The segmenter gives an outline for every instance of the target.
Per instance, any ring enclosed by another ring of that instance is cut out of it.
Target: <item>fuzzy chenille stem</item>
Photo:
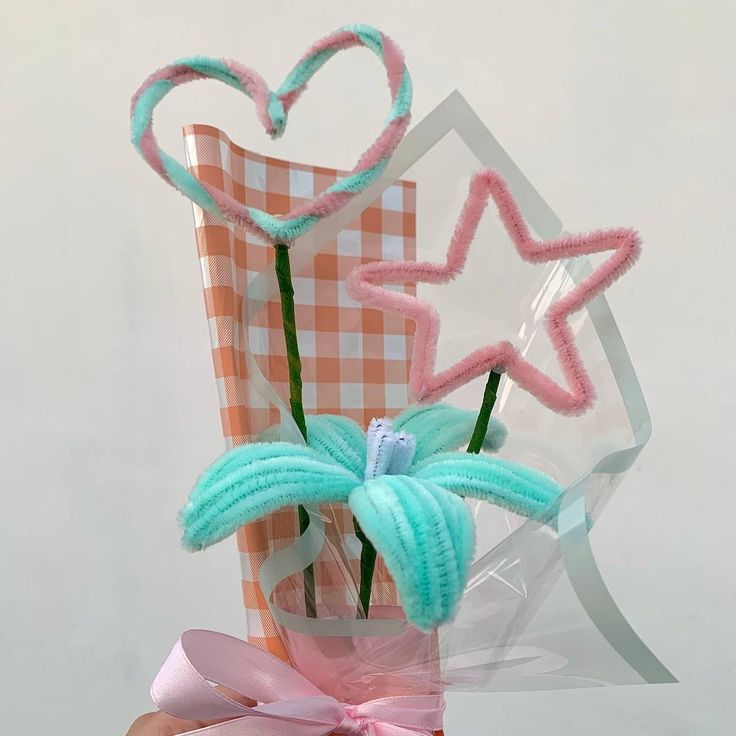
[[[356,535],[361,544],[360,571],[359,596],[360,606],[358,613],[359,618],[368,618],[372,588],[372,583],[375,567],[377,555],[376,549],[363,531],[357,519],[354,518],[354,527]]]
[[[295,314],[294,293],[291,271],[288,244],[275,244],[275,269],[280,293],[283,328],[286,350],[288,367],[291,413],[306,443],[307,439],[307,430],[303,404],[302,391],[301,362],[298,343]],[[316,617],[316,606],[314,572],[313,564],[309,564],[304,570],[305,603],[307,617]],[[298,505],[300,534],[304,534],[310,522],[308,513],[304,506]]]
[[[474,430],[467,448],[468,453],[478,454],[481,450],[487,433],[491,415],[497,396],[497,390],[500,382],[501,374],[492,370],[489,374]]]

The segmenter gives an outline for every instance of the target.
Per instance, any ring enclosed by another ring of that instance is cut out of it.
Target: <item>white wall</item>
[[[148,171],[127,141],[127,100],[147,72],[193,51],[236,58],[259,68],[274,84],[312,40],[348,21],[376,24],[401,42],[416,85],[416,120],[458,86],[570,228],[635,223],[648,245],[642,263],[609,296],[654,414],[655,435],[593,536],[599,562],[623,610],[645,639],[682,681],[681,685],[538,694],[451,697],[447,734],[576,733],[721,736],[733,722],[736,661],[734,570],[734,350],[733,301],[736,174],[732,138],[736,123],[734,6],[728,2],[681,0],[466,2],[387,0],[302,3],[147,0],[12,3],[3,0],[1,174],[3,203],[1,263],[0,458],[4,481],[0,526],[3,722],[6,732],[123,733],[135,715],[149,708],[146,687],[179,631],[198,626],[242,634],[237,558],[228,543],[196,557],[179,551],[174,514],[196,474],[222,447],[189,205]],[[194,84],[166,105],[157,122],[172,150],[181,151],[179,125],[196,120],[224,126],[240,143],[283,156],[346,167],[381,123],[385,101],[380,69],[367,54],[329,64],[292,117],[289,135],[276,145],[264,138],[246,104],[229,90]],[[346,71],[354,68],[370,82],[365,92],[351,90]]]

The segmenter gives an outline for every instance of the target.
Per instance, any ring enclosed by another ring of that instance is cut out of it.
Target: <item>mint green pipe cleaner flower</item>
[[[394,578],[408,620],[420,629],[429,630],[453,618],[466,585],[475,547],[474,519],[462,498],[470,497],[486,501],[539,521],[550,521],[563,489],[547,475],[524,465],[487,455],[453,451],[466,444],[475,424],[475,413],[442,404],[411,407],[394,419],[373,420],[367,433],[349,418],[331,415],[307,415],[309,446],[302,446],[284,442],[262,442],[240,446],[224,454],[201,475],[181,516],[184,547],[193,550],[203,549],[233,534],[240,526],[263,517],[283,507],[327,503],[347,503]],[[500,448],[506,437],[506,429],[497,419],[491,419],[483,448],[492,452]]]

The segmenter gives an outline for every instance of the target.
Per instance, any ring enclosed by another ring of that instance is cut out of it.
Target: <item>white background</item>
[[[415,120],[457,86],[571,229],[632,223],[641,231],[647,248],[641,263],[609,296],[650,404],[655,434],[592,537],[607,581],[631,623],[682,681],[680,685],[450,698],[447,734],[719,735],[728,733],[736,717],[734,519],[734,247],[735,14],[732,2],[647,1],[315,2],[78,1],[12,3],[2,0],[2,22],[2,177],[0,460],[4,481],[0,519],[0,636],[3,731],[81,735],[123,733],[136,715],[149,708],[147,685],[179,631],[196,626],[243,634],[237,558],[230,542],[196,557],[179,551],[175,514],[198,471],[223,449],[189,205],[147,170],[128,143],[127,105],[133,91],[150,70],[194,52],[234,58],[256,67],[274,86],[313,40],[348,21],[371,22],[397,39],[405,50],[415,82]],[[286,138],[274,145],[262,135],[247,101],[216,85],[192,85],[166,103],[156,122],[171,150],[181,152],[180,125],[192,121],[220,124],[239,142],[267,153],[343,167],[349,166],[380,127],[387,98],[379,67],[368,53],[350,52],[327,65],[293,113]],[[350,72],[367,81],[365,91],[351,87]]]

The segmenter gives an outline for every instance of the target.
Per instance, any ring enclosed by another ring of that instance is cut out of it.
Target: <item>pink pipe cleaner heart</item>
[[[632,266],[641,251],[640,240],[635,230],[620,228],[566,236],[546,241],[534,241],[504,180],[494,170],[483,170],[473,175],[468,194],[452,237],[444,264],[414,261],[369,263],[358,267],[349,274],[346,284],[349,295],[357,301],[384,311],[397,313],[417,322],[410,375],[410,390],[417,400],[425,402],[437,401],[462,385],[492,370],[502,371],[547,407],[559,413],[578,415],[589,409],[595,400],[595,391],[577,348],[567,319],[609,286]],[[490,196],[494,199],[501,220],[517,251],[524,260],[534,263],[543,263],[612,250],[613,254],[570,292],[551,305],[545,315],[545,325],[569,389],[565,389],[526,360],[511,342],[503,341],[481,347],[440,373],[435,372],[437,343],[440,329],[440,316],[432,305],[414,296],[390,290],[380,285],[410,282],[441,284],[452,280],[464,269],[469,249]]]
[[[360,24],[352,24],[342,28],[314,44],[298,62],[277,90],[272,91],[257,72],[234,61],[197,56],[182,59],[152,74],[135,93],[131,103],[131,141],[144,159],[162,178],[209,213],[236,224],[273,243],[290,243],[320,221],[341,208],[354,196],[365,189],[380,177],[409,125],[412,96],[411,80],[400,49],[389,37],[374,28]],[[201,79],[216,79],[244,93],[254,101],[257,116],[270,136],[276,138],[284,132],[290,110],[316,72],[338,51],[363,45],[375,53],[384,64],[391,96],[391,105],[384,129],[363,154],[350,173],[310,200],[283,214],[273,214],[243,204],[227,193],[199,179],[158,146],[153,129],[153,113],[160,101],[179,85]]]

